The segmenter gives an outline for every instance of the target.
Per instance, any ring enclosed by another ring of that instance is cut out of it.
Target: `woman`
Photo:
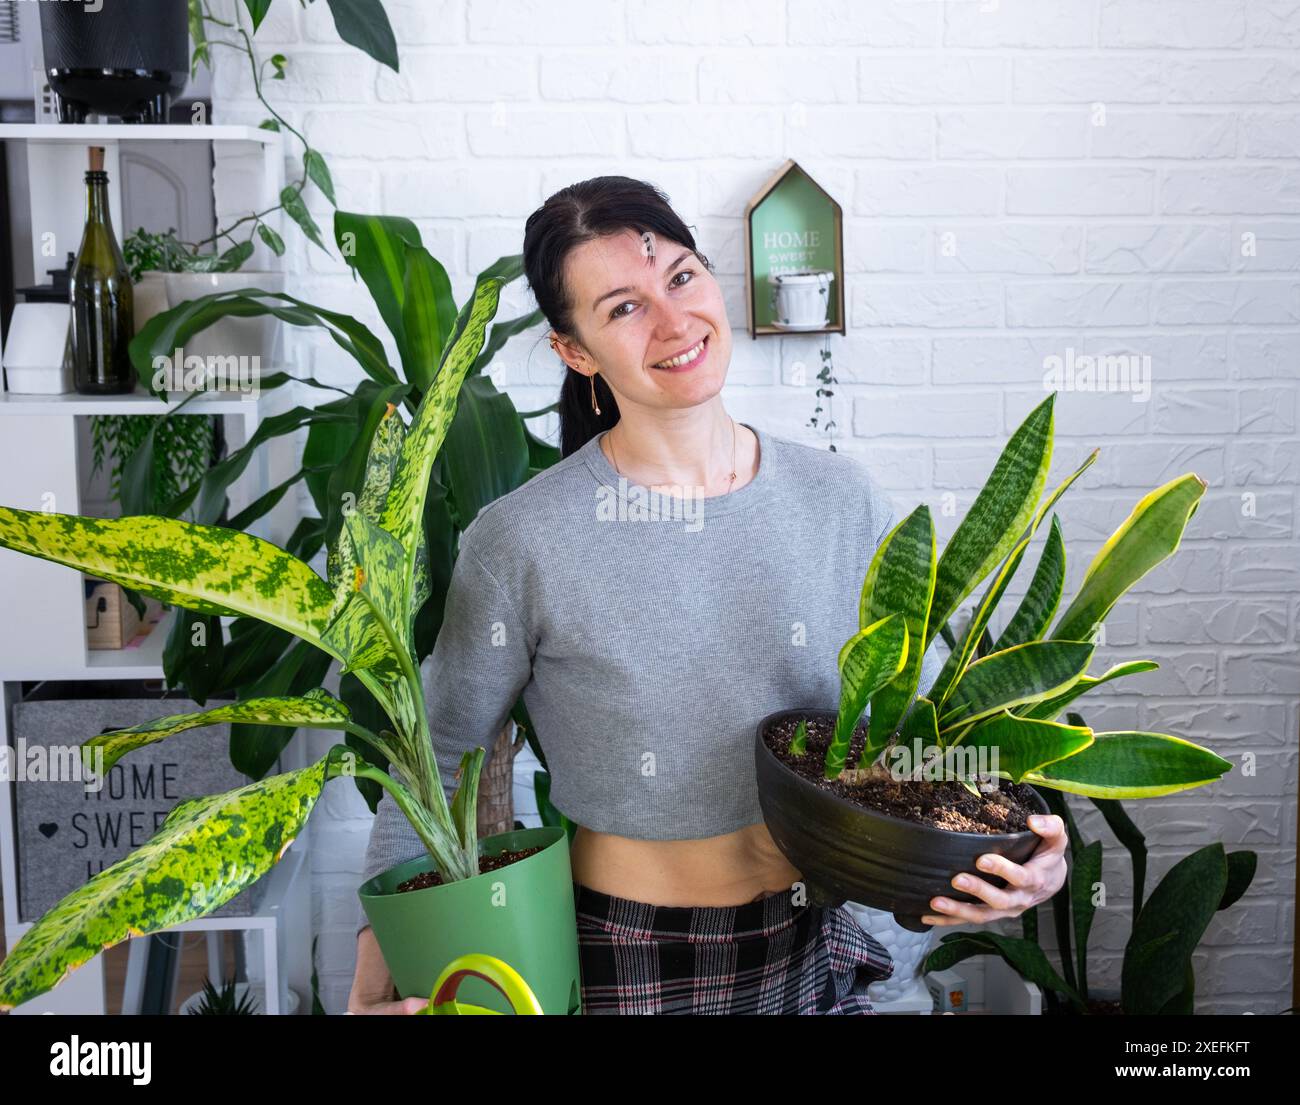
[[[567,367],[559,402],[562,460],[485,508],[463,533],[442,627],[425,679],[433,741],[449,794],[462,751],[491,742],[521,691],[551,770],[553,803],[580,825],[572,849],[584,1006],[589,1013],[674,1012],[871,1013],[864,983],[892,974],[890,956],[843,911],[805,904],[799,875],[773,843],[758,808],[752,744],[756,722],[776,709],[838,702],[838,649],[857,629],[858,591],[875,548],[893,523],[890,503],[856,459],[777,437],[728,416],[721,397],[733,343],[721,289],[690,231],[653,186],[617,175],[585,181],[554,194],[527,222],[523,256],[528,281],[552,329],[551,345]],[[979,867],[1008,881],[1004,891],[977,877],[964,884],[984,905],[933,899],[929,923],[945,925],[1015,916],[1053,894],[1064,882],[1065,827],[1050,816],[1031,825],[1045,840],[1023,866],[990,854]],[[424,999],[396,1000],[374,936],[362,927],[349,1012],[414,1012]],[[365,878],[424,851],[409,825],[385,798],[372,829]],[[939,672],[934,653],[925,657],[922,688]]]

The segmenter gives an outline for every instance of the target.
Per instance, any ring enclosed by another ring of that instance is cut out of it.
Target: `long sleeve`
[[[433,746],[444,790],[449,803],[458,783],[455,777],[463,754],[479,745],[489,750],[531,674],[534,645],[510,598],[473,547],[474,522],[463,532],[446,599],[443,620],[432,655],[422,667],[422,681]],[[363,881],[425,852],[422,841],[386,791],[377,807],[364,860]],[[358,931],[368,923],[361,914]]]

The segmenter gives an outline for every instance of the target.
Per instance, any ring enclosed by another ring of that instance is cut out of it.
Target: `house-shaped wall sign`
[[[746,206],[746,242],[747,320],[751,337],[772,334],[845,332],[842,208],[795,160],[787,160]],[[785,277],[786,291],[782,302],[787,309],[784,320],[778,310],[777,288],[772,276]]]

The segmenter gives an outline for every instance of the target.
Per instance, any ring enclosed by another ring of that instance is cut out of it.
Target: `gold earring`
[[[591,384],[592,407],[596,415],[600,415],[600,409],[597,404],[596,393],[594,383],[596,372],[593,371],[590,376]]]

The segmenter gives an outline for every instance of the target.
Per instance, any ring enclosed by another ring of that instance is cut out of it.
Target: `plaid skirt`
[[[610,896],[574,883],[584,1014],[875,1014],[865,992],[867,983],[890,978],[895,967],[887,948],[864,931],[844,909],[792,904],[790,892],[780,892],[737,907],[664,907]]]

